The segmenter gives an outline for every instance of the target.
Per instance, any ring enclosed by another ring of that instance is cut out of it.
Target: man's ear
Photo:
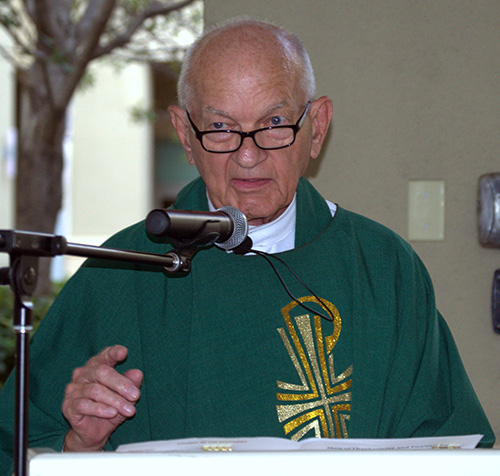
[[[312,122],[312,135],[311,154],[311,158],[315,158],[319,155],[331,121],[333,106],[331,99],[326,96],[322,96],[311,103],[309,112]]]
[[[185,150],[188,162],[192,165],[194,165],[191,143],[190,129],[190,125],[187,118],[187,114],[185,110],[175,105],[171,105],[168,109],[171,119],[173,125],[175,129],[183,147]]]

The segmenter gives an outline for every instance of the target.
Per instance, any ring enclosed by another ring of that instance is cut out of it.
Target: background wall
[[[10,66],[0,54],[0,229],[10,229],[13,218],[13,208],[11,204],[13,200],[15,175],[14,175],[12,150],[8,150],[11,143],[14,124],[14,116],[13,111],[15,76]],[[0,253],[0,267],[8,265],[9,261],[9,256],[5,253]],[[0,45],[10,44],[7,35],[0,28]]]
[[[101,62],[92,68],[96,85],[75,94],[68,130],[68,154],[70,161],[65,170],[68,184],[60,233],[77,243],[100,245],[106,239],[121,229],[135,223],[144,218],[152,207],[152,139],[151,124],[146,121],[134,122],[131,111],[133,107],[150,108],[151,99],[149,67],[143,64],[132,64],[118,69],[107,62]],[[62,275],[74,272],[85,259],[74,257],[66,257]]]
[[[131,114],[132,107],[139,105],[143,107],[149,106],[149,68],[140,64],[134,64],[118,69],[105,63],[94,69],[98,86],[75,96],[74,126],[78,133],[74,135],[75,160],[73,170],[73,213],[79,217],[74,221],[73,230],[74,235],[110,235],[122,228],[132,224],[131,219],[142,218],[148,212],[151,205],[150,191],[152,179],[151,148],[151,126],[147,121],[138,122],[134,121]],[[94,200],[89,207],[88,199]],[[107,217],[103,224],[102,216]]]
[[[490,301],[493,272],[500,267],[500,249],[484,249],[477,243],[476,196],[478,177],[484,173],[500,172],[500,2],[496,0],[434,0],[416,2],[408,0],[347,1],[299,0],[206,0],[205,24],[243,14],[274,21],[295,31],[308,47],[317,76],[318,92],[332,97],[334,104],[333,128],[321,159],[310,167],[309,176],[326,198],[381,222],[407,238],[408,216],[408,181],[442,179],[445,183],[445,240],[433,242],[411,242],[427,266],[435,284],[438,305],[451,328],[472,381],[494,428],[500,439],[500,336],[493,333],[491,322]]]

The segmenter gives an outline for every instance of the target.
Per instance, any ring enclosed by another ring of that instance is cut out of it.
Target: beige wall
[[[151,125],[147,122],[133,122],[130,108],[137,106],[148,108],[151,102],[150,95],[149,69],[146,65],[136,64],[123,67],[118,70],[107,63],[100,63],[92,68],[96,86],[75,94],[72,114],[73,120],[72,144],[71,195],[65,197],[68,201],[69,225],[65,234],[75,242],[99,245],[107,238],[121,229],[145,218],[152,206],[152,150]],[[72,270],[84,260],[77,258],[67,258],[68,264],[67,269]]]
[[[205,19],[207,25],[225,18],[246,14],[275,21],[295,31],[305,42],[316,70],[319,93],[331,96],[334,103],[334,124],[321,161],[311,167],[312,181],[327,198],[379,221],[407,238],[408,214],[408,181],[416,179],[439,179],[445,181],[445,241],[412,243],[428,268],[435,284],[438,304],[452,330],[470,376],[497,435],[500,439],[500,336],[493,333],[490,316],[490,300],[493,271],[500,267],[500,249],[484,249],[478,244],[476,226],[476,191],[478,178],[482,173],[500,172],[500,1],[440,0],[415,2],[408,0],[347,1],[335,0],[251,0],[206,0]]]
[[[7,163],[6,147],[7,145],[7,134],[14,124],[14,113],[13,109],[14,91],[14,73],[9,63],[0,55],[0,229],[11,229],[13,226],[13,208],[14,178],[11,174],[11,164]],[[4,45],[9,43],[9,39],[3,30],[0,28],[0,44]],[[0,267],[8,264],[9,260],[8,255],[4,253],[0,253]]]
[[[149,104],[149,75],[147,66],[137,64],[118,69],[106,64],[99,64],[99,68],[93,68],[97,86],[75,96],[74,113],[73,215],[73,233],[77,235],[109,235],[145,217],[151,205],[151,128],[148,122],[133,122],[131,112],[132,107],[139,105],[146,108]]]

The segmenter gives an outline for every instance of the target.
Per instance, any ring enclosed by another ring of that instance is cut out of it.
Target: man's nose
[[[267,156],[267,151],[259,148],[254,141],[251,136],[244,137],[241,145],[239,149],[233,153],[233,159],[242,167],[246,168],[250,168],[254,167],[259,163],[264,160]]]

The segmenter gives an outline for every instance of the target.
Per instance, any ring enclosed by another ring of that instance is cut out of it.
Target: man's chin
[[[252,226],[257,226],[265,224],[275,220],[283,213],[286,208],[275,210],[253,210],[249,209],[245,210],[239,209],[244,213],[247,218],[248,224]]]

